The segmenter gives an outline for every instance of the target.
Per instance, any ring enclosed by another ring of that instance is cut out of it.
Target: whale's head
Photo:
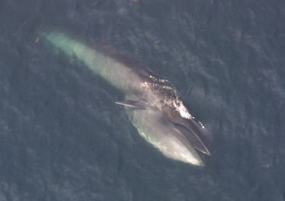
[[[147,140],[151,144],[162,152],[166,156],[173,159],[194,165],[200,166],[204,166],[204,163],[199,153],[200,152],[207,155],[210,155],[210,153],[204,142],[202,138],[203,127],[195,121],[193,117],[189,116],[185,116],[184,111],[174,107],[166,105],[161,109],[150,107],[141,102],[136,102],[135,104],[132,102],[127,102],[133,106],[135,105],[138,107],[129,107],[129,105],[126,107],[128,115],[133,124],[137,129],[141,136]]]

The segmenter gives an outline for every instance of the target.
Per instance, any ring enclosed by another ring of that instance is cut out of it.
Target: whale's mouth
[[[197,123],[192,120],[188,120],[191,122],[187,125],[187,127],[183,125],[178,123],[174,123],[174,125],[187,139],[192,146],[197,150],[206,155],[210,156],[211,154],[201,138],[201,132],[196,124]]]

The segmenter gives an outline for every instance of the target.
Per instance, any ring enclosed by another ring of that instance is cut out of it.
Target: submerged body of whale
[[[196,122],[182,103],[178,98],[174,89],[168,85],[166,81],[157,79],[145,71],[136,69],[121,62],[102,51],[97,49],[92,49],[86,45],[75,40],[66,34],[55,31],[41,33],[51,44],[60,49],[70,56],[75,57],[86,65],[92,71],[106,80],[112,85],[123,92],[125,95],[125,100],[116,102],[118,104],[124,105],[130,120],[137,129],[140,135],[147,141],[168,157],[176,160],[200,166],[204,165],[202,160],[197,151],[207,155],[211,155],[201,138],[201,131],[204,128]]]

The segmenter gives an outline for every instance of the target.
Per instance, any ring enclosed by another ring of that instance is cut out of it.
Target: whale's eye
[[[177,116],[177,112],[174,110],[171,111],[172,116],[175,116],[173,117]]]

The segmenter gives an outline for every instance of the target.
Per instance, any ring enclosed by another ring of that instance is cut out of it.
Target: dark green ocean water
[[[265,1],[201,0],[182,1],[156,0],[96,0],[0,0],[0,201],[147,201],[282,201],[285,196],[285,78],[285,2],[280,0]],[[144,66],[158,77],[169,80],[178,91],[181,98],[192,114],[202,122],[208,130],[207,140],[213,156],[206,158],[207,167],[199,168],[168,159],[141,138],[126,116],[125,111],[113,102],[123,99],[122,94],[97,76],[91,74],[84,65],[45,44],[41,37],[37,42],[37,30],[47,27],[66,30],[91,44],[100,41]]]

